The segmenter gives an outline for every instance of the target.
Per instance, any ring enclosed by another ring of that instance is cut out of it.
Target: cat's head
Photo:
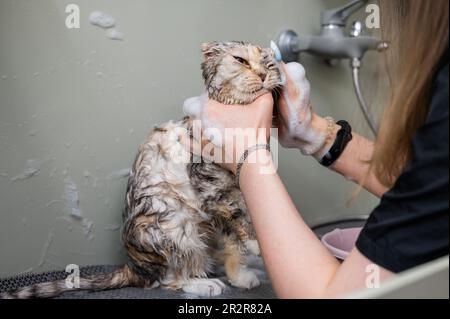
[[[271,92],[281,85],[281,76],[275,59],[273,50],[269,48],[262,48],[258,46],[242,42],[211,42],[202,44],[202,50],[204,58],[202,65],[203,76],[209,97],[222,103],[227,104],[248,104],[253,102],[258,97],[266,93]]]

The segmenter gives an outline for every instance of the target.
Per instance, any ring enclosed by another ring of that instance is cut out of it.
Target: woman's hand
[[[271,94],[267,94],[260,96],[254,103],[247,105],[224,105],[218,102],[209,99],[205,96],[191,98],[185,101],[183,108],[185,113],[189,116],[194,119],[194,134],[193,139],[182,138],[182,143],[187,146],[189,145],[193,153],[213,161],[230,171],[236,174],[236,167],[239,160],[246,149],[257,144],[265,144],[269,143],[272,120],[274,102]],[[196,136],[196,126],[200,124],[196,120],[200,120],[201,124],[201,136]]]
[[[310,85],[305,75],[305,70],[301,64],[294,62],[288,64],[280,63],[280,68],[285,80],[285,84],[278,102],[277,117],[279,139],[281,145],[287,148],[296,148],[306,155],[313,155],[319,152],[325,146],[328,129],[328,121],[319,117],[312,111],[310,100]]]
[[[297,63],[281,64],[280,68],[285,79],[285,84],[281,96],[278,101],[277,117],[279,141],[282,146],[289,148],[297,148],[304,154],[313,155],[319,162],[329,150],[334,142],[340,126],[334,123],[333,119],[320,117],[312,111],[310,100],[310,86],[302,66]],[[378,180],[372,172],[368,174],[370,167],[369,163],[373,154],[374,143],[352,132],[353,138],[339,158],[331,168],[347,178],[352,180],[380,198],[388,190]]]

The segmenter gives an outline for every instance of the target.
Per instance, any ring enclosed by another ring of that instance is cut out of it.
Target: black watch
[[[326,167],[331,166],[340,156],[343,152],[348,143],[352,140],[352,129],[348,122],[342,120],[335,123],[341,126],[341,128],[338,132],[334,143],[330,149],[320,161],[320,164]]]

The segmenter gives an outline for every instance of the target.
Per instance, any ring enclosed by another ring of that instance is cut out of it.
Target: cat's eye
[[[249,65],[248,61],[243,58],[238,56],[234,56],[234,59],[240,63],[246,66],[250,66]]]

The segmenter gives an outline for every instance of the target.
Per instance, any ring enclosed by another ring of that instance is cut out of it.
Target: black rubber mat
[[[188,294],[183,292],[173,291],[159,288],[155,289],[146,289],[140,288],[129,287],[125,288],[98,292],[80,291],[67,292],[55,298],[64,299],[196,299],[200,297]],[[224,276],[219,276],[228,287],[222,295],[214,297],[218,299],[228,298],[233,299],[266,299],[275,298],[272,288],[265,272],[261,258],[257,257],[249,257],[249,268],[253,270],[258,275],[261,285],[249,290],[231,287]],[[41,273],[29,273],[8,278],[0,279],[0,292],[8,291],[33,284],[38,283],[63,279],[67,277],[67,273],[62,270],[60,271],[52,271]],[[118,268],[118,266],[106,265],[98,265],[94,266],[87,266],[79,268],[81,277],[110,272]]]

